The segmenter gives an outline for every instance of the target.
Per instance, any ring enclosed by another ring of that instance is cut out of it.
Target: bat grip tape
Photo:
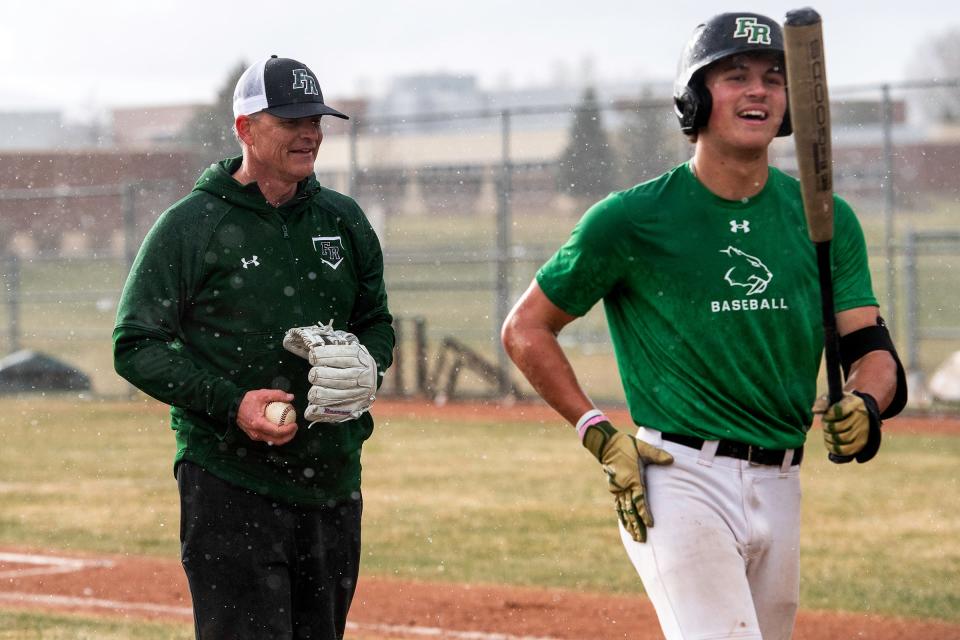
[[[839,338],[836,323],[831,263],[831,240],[816,243],[816,247],[820,285],[822,315],[824,334],[825,363],[828,386],[828,396],[831,403],[840,401],[843,395],[840,362]]]

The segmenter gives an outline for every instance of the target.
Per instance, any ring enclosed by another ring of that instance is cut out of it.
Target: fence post
[[[403,352],[404,346],[404,318],[400,316],[395,316],[393,320],[393,328],[395,337],[394,360],[391,372],[393,379],[393,391],[396,395],[401,397],[405,396],[404,368],[405,364],[405,356]]]
[[[124,225],[124,256],[128,273],[132,267],[138,248],[137,244],[136,205],[136,193],[138,185],[134,183],[125,183],[122,188],[123,223]]]
[[[357,150],[358,143],[359,127],[357,119],[352,119],[349,134],[349,161],[348,176],[347,195],[356,200],[357,197],[358,148]]]
[[[132,269],[139,247],[137,243],[138,238],[136,209],[137,199],[137,191],[140,186],[135,183],[127,183],[122,186],[122,198],[124,233],[124,257],[128,274]],[[132,383],[126,382],[126,398],[131,401],[137,396],[137,390]]]
[[[497,354],[497,367],[500,373],[499,393],[503,396],[507,395],[511,389],[509,360],[499,338],[501,328],[509,311],[510,300],[511,258],[511,209],[512,167],[510,155],[511,113],[507,108],[501,111],[501,173],[498,194],[497,228],[496,233],[496,295],[493,332],[495,349]]]
[[[416,379],[417,391],[422,395],[426,396],[428,392],[428,369],[427,342],[426,319],[422,316],[415,316],[414,321],[415,341]]]
[[[20,327],[20,300],[21,278],[19,259],[15,253],[9,253],[6,259],[5,279],[7,292],[8,332],[9,352],[13,353],[20,350],[21,346],[20,338],[21,334]]]
[[[884,172],[883,188],[884,198],[884,238],[886,269],[886,280],[887,314],[892,323],[896,323],[897,316],[896,299],[896,233],[894,224],[895,202],[893,145],[892,138],[893,110],[889,84],[883,84],[882,89],[882,117]]]
[[[919,359],[919,340],[920,330],[918,323],[920,317],[917,290],[918,282],[916,256],[916,234],[911,230],[906,234],[905,251],[905,269],[906,323],[907,342],[906,363],[906,371],[908,378],[908,386],[915,390],[910,394],[918,398],[922,397],[923,377]]]

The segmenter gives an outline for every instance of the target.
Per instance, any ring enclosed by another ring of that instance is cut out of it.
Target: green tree
[[[202,166],[239,154],[240,148],[232,130],[233,114],[232,110],[234,89],[239,78],[249,65],[241,60],[229,73],[218,93],[214,104],[199,108],[181,133],[183,141],[195,149]]]
[[[558,174],[561,190],[575,197],[598,199],[605,196],[613,189],[616,182],[614,172],[614,155],[608,143],[607,136],[603,128],[600,109],[593,88],[587,88],[580,103],[575,111],[568,144],[560,158]]]

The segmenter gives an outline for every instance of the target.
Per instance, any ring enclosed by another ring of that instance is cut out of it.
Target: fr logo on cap
[[[265,111],[280,118],[296,118],[329,115],[344,119],[349,117],[323,103],[323,96],[314,74],[306,65],[293,59],[281,58],[274,55],[249,67],[238,80],[234,93],[233,106],[234,117]]]

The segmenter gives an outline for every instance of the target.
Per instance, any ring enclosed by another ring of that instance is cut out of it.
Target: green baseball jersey
[[[171,406],[171,425],[178,441],[175,462],[190,460],[230,483],[287,502],[311,505],[348,497],[360,487],[360,447],[374,429],[370,413],[345,423],[308,425],[302,417],[307,404],[309,362],[282,349],[282,339],[287,329],[333,320],[334,326],[354,333],[375,359],[380,374],[391,364],[394,337],[384,284],[382,252],[375,232],[354,200],[319,185],[313,175],[299,183],[295,197],[277,209],[267,203],[256,184],[240,185],[230,175],[240,167],[239,157],[209,167],[191,193],[162,214],[145,239],[129,275],[120,300],[114,336],[115,369],[139,389]],[[294,393],[300,428],[292,441],[280,447],[250,440],[235,423],[236,411],[245,392],[262,388],[282,389]]]
[[[698,181],[686,162],[656,179],[610,195],[587,211],[565,245],[536,273],[539,286],[554,304],[571,315],[582,316],[601,298],[630,412],[635,424],[706,439],[729,439],[770,448],[800,447],[811,422],[823,342],[816,251],[808,236],[798,181],[772,167],[762,192],[740,202],[719,198]],[[831,249],[836,311],[878,304],[873,293],[862,231],[849,205],[835,197],[835,234]]]

